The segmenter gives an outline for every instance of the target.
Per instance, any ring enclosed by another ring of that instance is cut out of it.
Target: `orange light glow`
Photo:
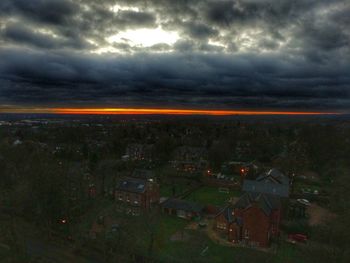
[[[326,115],[343,114],[338,112],[320,112],[312,111],[314,112],[304,111],[281,111],[259,110],[223,110],[201,109],[188,109],[154,108],[57,108],[23,107],[17,107],[13,106],[7,107],[0,107],[0,113],[41,113],[58,114],[81,115],[204,115],[219,116],[242,115]]]
[[[217,116],[240,115],[317,115],[332,114],[336,114],[338,113],[324,112],[309,112],[287,111],[268,111],[234,110],[213,110],[191,109],[171,109],[141,108],[56,108],[51,110],[53,113],[62,114],[75,114],[82,115],[86,114],[93,115],[208,115]]]

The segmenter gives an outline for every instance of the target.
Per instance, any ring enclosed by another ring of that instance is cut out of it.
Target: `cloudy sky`
[[[182,0],[99,0],[0,0],[0,106],[5,107],[27,106],[72,107],[152,107],[238,109],[350,110],[350,0],[240,0],[236,1]]]

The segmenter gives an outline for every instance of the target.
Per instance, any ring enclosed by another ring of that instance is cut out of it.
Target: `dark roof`
[[[289,185],[280,184],[272,183],[269,181],[260,181],[248,180],[244,180],[242,188],[243,191],[247,192],[251,192],[269,194],[278,196],[283,197],[288,197],[289,195]]]
[[[274,168],[265,173],[264,173],[257,177],[256,181],[261,181],[274,183],[278,184],[289,185],[289,180],[288,176],[287,176],[282,173],[277,169]]]
[[[128,178],[121,181],[116,188],[116,190],[131,192],[136,193],[142,193],[145,191],[146,187],[147,181],[143,179]]]
[[[202,211],[204,207],[196,203],[191,202],[183,200],[173,198],[169,198],[160,205],[164,208],[180,210],[195,212],[200,212]]]
[[[235,217],[233,215],[233,208],[229,206],[227,207],[226,207],[217,214],[217,216],[218,216],[222,214],[223,214],[226,220],[230,223],[234,222],[235,221]]]
[[[266,215],[270,215],[272,211],[280,208],[281,206],[280,198],[279,197],[266,194],[258,193],[251,193],[248,192],[243,195],[239,199],[234,206],[236,208],[245,209],[251,207],[253,203],[257,203],[258,205],[263,211]]]
[[[151,170],[139,169],[135,169],[132,174],[132,177],[137,178],[143,179],[147,180],[152,179],[154,178],[154,174]]]

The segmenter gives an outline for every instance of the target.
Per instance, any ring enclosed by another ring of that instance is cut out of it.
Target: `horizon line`
[[[0,113],[24,113],[53,114],[76,115],[202,115],[219,116],[242,115],[340,115],[345,113],[337,112],[309,111],[304,111],[262,110],[230,110],[208,109],[187,109],[165,108],[4,108],[0,109]]]

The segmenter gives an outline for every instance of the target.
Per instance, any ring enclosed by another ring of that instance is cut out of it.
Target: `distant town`
[[[317,262],[317,257],[335,257],[349,252],[345,242],[347,233],[344,223],[349,216],[349,186],[350,126],[347,120],[292,120],[285,119],[269,121],[263,119],[225,118],[133,118],[128,116],[121,118],[98,117],[94,118],[19,118],[5,117],[0,122],[0,165],[1,169],[0,194],[0,256],[5,262]]]

